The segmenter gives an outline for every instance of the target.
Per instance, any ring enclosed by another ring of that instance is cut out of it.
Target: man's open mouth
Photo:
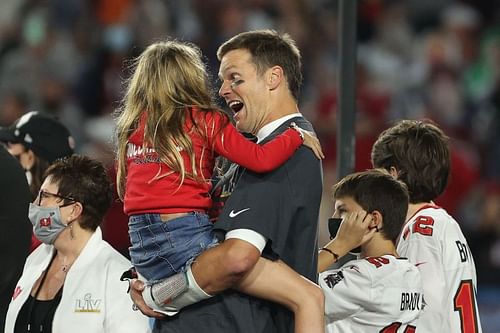
[[[232,101],[228,103],[228,105],[232,110],[235,113],[239,112],[243,107],[245,105],[242,102],[238,101]]]

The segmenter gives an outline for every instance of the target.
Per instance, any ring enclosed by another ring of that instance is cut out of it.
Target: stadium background
[[[325,189],[321,211],[321,244],[327,241],[325,221],[332,211],[329,190],[335,181],[337,114],[338,31],[337,0],[187,0],[1,0],[0,5],[0,126],[7,126],[28,110],[39,110],[54,114],[69,127],[77,143],[77,151],[99,159],[111,167],[113,160],[113,114],[123,94],[123,82],[127,75],[127,60],[139,54],[150,42],[168,37],[192,41],[202,48],[216,87],[218,64],[215,54],[218,45],[233,34],[250,29],[271,28],[291,33],[302,51],[305,77],[299,108],[315,125],[327,156],[324,162]],[[478,272],[478,297],[484,333],[500,331],[500,180],[500,6],[497,0],[472,1],[435,0],[358,0],[358,44],[355,169],[362,170],[370,167],[369,152],[376,136],[396,119],[428,117],[439,124],[452,139],[452,173],[449,188],[438,202],[455,216],[464,230],[474,256]],[[118,203],[105,224],[106,237],[117,244],[127,235],[123,231],[123,219]]]

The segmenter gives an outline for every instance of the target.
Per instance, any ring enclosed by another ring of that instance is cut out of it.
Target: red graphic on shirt
[[[408,237],[410,231],[409,227],[406,227],[403,234],[403,238],[405,241]]]
[[[418,233],[425,236],[432,236],[433,234],[433,229],[434,221],[432,217],[426,216],[418,216],[413,226],[413,233]]]
[[[17,297],[18,296],[21,294],[22,290],[20,286],[17,286],[14,291],[12,296],[12,300],[15,300]]]
[[[44,218],[40,219],[40,226],[45,227],[47,227],[51,225],[51,218],[49,217]]]
[[[382,265],[389,264],[390,261],[386,258],[382,257],[368,257],[364,259],[366,260],[372,264],[376,266],[376,268],[378,268],[382,266]]]

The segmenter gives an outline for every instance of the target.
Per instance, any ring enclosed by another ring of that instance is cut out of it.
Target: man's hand
[[[135,306],[145,315],[152,318],[161,319],[166,318],[163,314],[156,312],[147,305],[144,300],[142,294],[142,290],[143,292],[145,286],[143,282],[137,279],[132,279],[130,282],[130,296]]]
[[[363,244],[372,238],[377,229],[369,227],[372,220],[372,215],[363,210],[351,213],[344,218],[337,233],[336,237],[325,246],[321,250],[318,257],[318,273],[322,272],[327,269],[340,258],[347,254],[351,250]]]
[[[377,229],[375,228],[370,229],[370,224],[372,220],[372,215],[363,210],[359,211],[353,212],[344,218],[341,224],[335,240],[343,245],[342,247],[349,251],[365,243],[372,238]]]

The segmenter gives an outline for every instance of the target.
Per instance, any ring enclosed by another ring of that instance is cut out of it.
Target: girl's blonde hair
[[[134,62],[135,70],[129,80],[120,112],[117,119],[117,135],[118,145],[117,160],[118,164],[117,177],[117,185],[119,197],[123,200],[125,188],[127,153],[127,145],[129,137],[137,128],[143,112],[147,112],[147,116],[144,131],[143,151],[147,152],[147,148],[153,148],[156,152],[160,161],[168,166],[171,171],[161,176],[161,169],[156,179],[177,171],[180,175],[179,187],[186,177],[194,179],[198,178],[192,141],[188,133],[184,133],[184,126],[187,116],[192,120],[194,130],[203,135],[193,118],[192,107],[197,107],[200,111],[219,112],[213,101],[208,75],[199,48],[189,43],[169,40],[151,44]],[[192,172],[187,172],[181,154],[181,150],[189,155]]]

